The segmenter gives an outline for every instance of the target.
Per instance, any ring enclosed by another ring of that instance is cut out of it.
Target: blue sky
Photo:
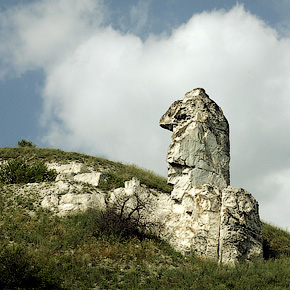
[[[289,136],[290,118],[289,114],[290,70],[290,2],[286,0],[216,1],[156,0],[146,1],[51,0],[33,1],[0,0],[0,135],[0,147],[15,146],[23,138],[34,142],[40,147],[53,147],[65,150],[82,152],[128,163],[134,163],[166,176],[166,155],[171,135],[158,126],[159,119],[173,101],[183,98],[186,92],[196,87],[203,87],[212,99],[220,105],[229,121],[231,132],[231,184],[248,190],[259,200],[262,219],[283,227],[290,227],[290,178],[290,140]]]

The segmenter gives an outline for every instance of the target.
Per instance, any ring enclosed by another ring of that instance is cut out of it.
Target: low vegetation
[[[183,256],[172,249],[168,244],[149,234],[143,234],[137,228],[141,225],[135,220],[130,220],[131,215],[122,215],[117,205],[106,212],[92,210],[72,216],[60,218],[40,208],[30,211],[26,209],[33,206],[29,196],[19,196],[17,200],[12,201],[14,195],[11,185],[0,184],[0,289],[235,289],[239,290],[268,289],[290,289],[290,233],[265,223],[263,223],[265,259],[261,259],[249,264],[241,264],[234,267],[229,267],[194,257],[194,255]],[[105,169],[117,176],[118,170],[128,171],[133,170],[134,166],[123,165],[103,159],[72,153],[65,153],[59,150],[39,149],[28,147],[0,149],[0,155],[3,161],[11,162],[20,155],[27,160],[34,160],[66,162],[76,160],[97,168]],[[136,210],[145,208],[143,203],[139,203]],[[150,176],[147,170],[144,174]],[[124,200],[119,203],[122,207]],[[136,170],[142,172],[138,167]]]
[[[58,173],[54,170],[49,170],[46,164],[42,161],[37,161],[29,162],[23,158],[19,157],[18,158],[9,160],[5,162],[0,165],[0,183],[5,184],[11,184],[32,183],[50,181],[54,181]]]
[[[289,232],[286,231],[277,227],[270,225],[266,223],[263,223],[263,227],[264,247],[264,255],[266,259],[275,258],[280,258],[286,256],[290,257],[290,245]]]
[[[290,265],[290,258],[288,253],[280,253],[279,257],[266,260],[259,260],[254,263],[239,265],[235,268],[219,265],[217,263],[198,259],[193,256],[185,257],[175,251],[165,243],[154,237],[143,235],[125,235],[121,225],[119,233],[116,227],[111,231],[102,227],[102,215],[97,211],[92,211],[77,215],[63,218],[59,218],[44,211],[38,211],[35,216],[30,216],[18,209],[2,217],[0,241],[0,289],[7,289],[239,289],[244,290],[263,289],[289,289],[290,281],[289,269]],[[279,236],[276,236],[274,247],[279,248]],[[283,237],[287,236],[290,244],[290,234],[283,231]]]

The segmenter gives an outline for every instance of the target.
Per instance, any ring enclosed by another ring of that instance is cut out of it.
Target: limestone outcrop
[[[58,174],[56,180],[57,181],[71,181],[82,182],[90,184],[94,186],[98,186],[99,182],[104,178],[105,178],[105,174],[104,174],[100,172],[96,172],[91,168],[89,168],[82,163],[72,162],[68,164],[64,164],[60,165],[56,163],[48,163],[47,165],[49,169],[54,169],[56,170]]]
[[[229,130],[228,122],[219,106],[207,96],[204,89],[199,88],[186,93],[184,98],[173,103],[165,114],[161,117],[160,126],[173,132],[171,143],[168,150],[167,160],[168,164],[168,183],[175,185],[171,195],[172,202],[171,213],[167,216],[166,229],[166,236],[168,233],[168,241],[177,249],[183,252],[193,251],[198,255],[217,260],[221,262],[233,264],[240,261],[253,259],[262,256],[262,226],[260,221],[257,202],[252,195],[243,189],[236,189],[230,185],[229,163],[230,159]]]

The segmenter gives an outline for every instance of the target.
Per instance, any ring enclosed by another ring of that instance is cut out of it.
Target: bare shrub
[[[161,224],[155,219],[153,214],[154,208],[154,201],[151,192],[142,187],[141,189],[137,189],[131,194],[126,194],[121,189],[119,193],[114,193],[110,201],[108,201],[106,210],[102,211],[98,223],[98,228],[101,233],[105,233],[111,235],[115,235],[123,237],[135,236],[154,235],[158,234],[161,228]]]

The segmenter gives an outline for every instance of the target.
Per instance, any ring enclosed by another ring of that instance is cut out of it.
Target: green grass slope
[[[61,218],[54,216],[49,212],[39,209],[32,215],[27,214],[26,205],[20,199],[18,205],[7,209],[4,205],[9,194],[13,196],[13,191],[4,194],[2,190],[4,185],[0,185],[0,289],[180,289],[239,289],[244,290],[263,289],[290,289],[290,233],[265,223],[263,223],[265,259],[256,261],[250,264],[242,264],[233,268],[197,258],[193,256],[183,256],[175,251],[164,242],[155,237],[143,235],[133,235],[123,236],[103,230],[102,215],[97,211],[91,211],[73,216]],[[99,170],[106,170],[115,176],[122,173],[122,178],[138,172],[141,177],[144,175],[142,182],[153,188],[162,189],[166,180],[151,173],[138,168],[112,162],[107,160],[75,153],[66,153],[59,150],[28,148],[1,148],[0,153],[0,158],[6,160],[20,156],[30,159],[40,159],[46,161],[56,161],[65,163],[69,161],[79,161],[94,167]]]
[[[148,170],[142,169],[134,165],[128,165],[118,162],[114,162],[106,159],[73,152],[66,152],[56,149],[51,149],[28,147],[24,147],[12,148],[9,147],[5,148],[0,148],[0,161],[13,159],[21,157],[27,160],[42,160],[46,162],[57,162],[61,164],[65,164],[74,161],[83,163],[94,168],[94,170],[106,173],[109,179],[108,188],[102,188],[105,189],[110,189],[124,186],[124,181],[128,180],[135,176],[144,184],[150,188],[170,193],[172,189],[172,187],[168,185],[166,179]]]

